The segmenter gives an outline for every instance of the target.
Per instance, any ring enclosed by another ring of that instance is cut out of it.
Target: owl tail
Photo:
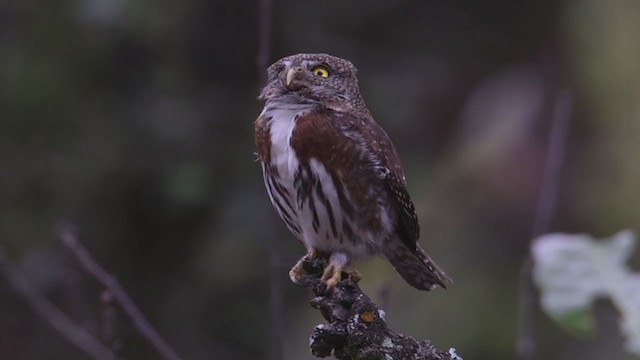
[[[446,283],[452,284],[452,280],[446,274],[422,249],[418,244],[414,252],[403,244],[399,244],[385,254],[395,269],[408,284],[420,290],[424,290],[429,291],[438,286],[446,289]]]

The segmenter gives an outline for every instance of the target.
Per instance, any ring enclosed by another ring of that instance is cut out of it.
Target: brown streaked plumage
[[[418,245],[419,225],[413,204],[407,191],[405,179],[399,158],[391,141],[384,131],[372,118],[360,94],[354,66],[348,61],[325,54],[298,54],[281,59],[268,68],[268,81],[259,98],[265,101],[265,107],[255,123],[255,141],[262,167],[265,184],[275,209],[290,231],[306,245],[309,258],[321,253],[330,255],[330,262],[322,278],[330,289],[340,280],[342,271],[347,271],[356,282],[360,275],[348,267],[351,261],[377,255],[387,258],[407,283],[421,290],[429,290],[436,286],[444,287],[452,281]],[[290,270],[290,278],[296,283],[300,277],[303,259]]]

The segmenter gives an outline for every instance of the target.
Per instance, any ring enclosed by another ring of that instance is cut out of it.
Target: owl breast
[[[330,253],[337,251],[345,252],[351,260],[377,254],[382,235],[365,229],[358,216],[357,209],[347,208],[353,205],[350,193],[338,176],[330,172],[326,165],[316,158],[300,158],[291,144],[296,128],[298,117],[312,110],[309,106],[294,106],[266,107],[262,115],[268,129],[270,147],[268,158],[264,159],[262,164],[264,181],[271,201],[278,214],[291,232],[309,248],[313,248]],[[385,213],[383,218],[388,218]]]

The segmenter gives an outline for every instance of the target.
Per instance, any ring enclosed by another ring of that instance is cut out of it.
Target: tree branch
[[[532,233],[532,239],[550,231],[551,223],[556,211],[562,169],[565,161],[565,156],[572,114],[573,96],[569,90],[560,90],[555,99],[555,104],[551,127],[549,131],[549,140],[544,167],[543,177],[539,192]],[[538,294],[532,276],[533,262],[530,255],[523,262],[520,273],[518,296],[518,326],[516,344],[516,358],[520,360],[532,360],[536,358],[535,313],[537,309]]]
[[[77,239],[70,226],[60,225],[58,232],[63,244],[67,247],[80,263],[83,268],[111,292],[116,301],[121,305],[123,310],[131,319],[140,332],[164,359],[171,360],[181,360],[180,356],[168,344],[160,335],[155,328],[151,325],[142,312],[129,296],[116,279],[102,268],[83,245]]]
[[[315,298],[311,300],[311,306],[319,310],[323,317],[330,323],[317,325],[310,338],[310,345],[311,353],[318,357],[327,357],[332,355],[339,360],[403,359],[408,360],[461,360],[452,347],[447,352],[438,350],[428,341],[417,341],[410,337],[396,333],[389,329],[385,320],[385,313],[363,293],[359,286],[349,279],[342,280],[333,290],[326,292],[324,283],[320,280],[324,267],[328,264],[325,258],[318,258],[304,263],[306,273],[303,277],[301,286],[308,287],[313,291]]]
[[[22,295],[30,306],[59,333],[75,346],[93,359],[106,360],[111,360],[116,359],[116,355],[111,350],[92,335],[72,320],[42,294],[29,280],[26,275],[9,258],[0,247],[0,270],[17,291]]]

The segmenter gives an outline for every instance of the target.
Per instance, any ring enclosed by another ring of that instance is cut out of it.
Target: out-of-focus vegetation
[[[628,231],[621,231],[610,239],[596,241],[588,236],[556,233],[543,236],[535,239],[532,246],[532,252],[535,263],[533,275],[541,291],[541,305],[545,312],[568,330],[579,335],[594,335],[595,329],[592,312],[594,301],[599,298],[609,299],[618,311],[620,332],[625,336],[625,350],[636,355],[640,355],[640,277],[638,273],[630,272],[626,263],[631,256],[636,242],[635,235]]]
[[[260,34],[258,1],[191,1],[101,0],[25,1],[11,0],[0,2],[0,244],[47,296],[98,337],[101,330],[100,286],[79,268],[52,233],[60,220],[76,223],[79,237],[106,269],[113,273],[177,351],[188,359],[260,359],[269,357],[274,332],[269,311],[269,244],[273,245],[284,298],[284,359],[308,359],[308,334],[321,317],[307,306],[310,293],[287,282],[287,270],[305,250],[276,218],[268,202],[253,153],[252,124],[262,106],[256,99],[262,80],[256,67]],[[271,61],[297,52],[326,52],[349,59],[358,67],[362,91],[372,113],[394,140],[404,163],[410,190],[422,223],[422,244],[456,281],[449,290],[423,293],[408,287],[382,259],[359,264],[365,290],[386,307],[391,327],[415,337],[432,339],[439,348],[454,346],[465,359],[512,358],[515,345],[518,273],[529,248],[554,103],[560,90],[568,89],[574,96],[567,158],[561,176],[558,210],[550,230],[591,233],[598,236],[640,226],[640,165],[636,155],[640,150],[640,3],[625,0],[457,2],[415,1],[274,1]],[[69,359],[83,356],[34,313],[0,276],[0,357],[8,359]],[[539,358],[611,359],[624,357],[614,308],[606,301],[596,305],[597,336],[577,341],[538,312]],[[156,356],[121,312],[117,314],[117,333],[125,358],[142,359]]]

